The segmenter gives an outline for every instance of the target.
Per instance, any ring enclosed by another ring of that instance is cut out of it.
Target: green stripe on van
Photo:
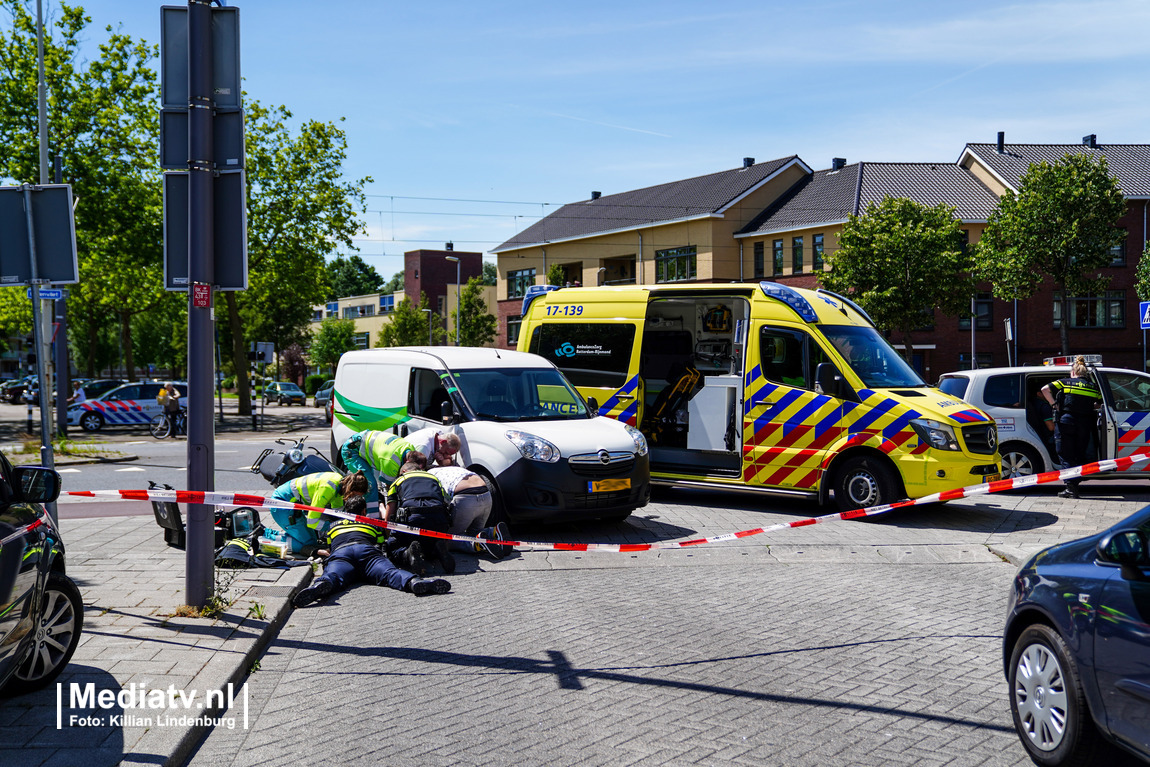
[[[380,431],[388,429],[397,424],[411,419],[405,408],[380,408],[372,407],[355,402],[336,392],[334,396],[338,408],[334,409],[335,417],[342,423],[356,432],[370,429]]]

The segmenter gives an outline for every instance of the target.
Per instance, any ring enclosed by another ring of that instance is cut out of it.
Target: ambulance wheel
[[[33,629],[38,632],[31,653],[21,663],[14,675],[5,685],[3,695],[18,695],[43,688],[57,678],[69,662],[79,643],[83,621],[83,600],[78,588],[73,581],[62,573],[50,572],[41,601],[41,614]]]
[[[104,426],[104,417],[98,412],[89,411],[80,417],[80,426],[84,431],[93,432],[98,431]]]
[[[886,504],[897,499],[899,483],[892,470],[880,463],[876,458],[869,456],[859,456],[846,460],[837,472],[834,486],[836,502],[840,510],[846,511]]]
[[[1003,479],[1012,479],[1040,473],[1043,469],[1043,461],[1031,447],[1022,442],[1011,442],[1001,446],[1000,451],[1002,459],[1001,466],[1002,471],[1001,475]]]

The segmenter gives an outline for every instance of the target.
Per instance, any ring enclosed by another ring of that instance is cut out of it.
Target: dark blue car
[[[1015,577],[1004,635],[1004,660],[1014,724],[1033,762],[1047,766],[1112,764],[1131,753],[1150,762],[1150,510],[1149,506],[1101,533],[1043,550],[1027,562]]]

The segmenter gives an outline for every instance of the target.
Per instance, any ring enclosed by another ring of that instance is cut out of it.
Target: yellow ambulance
[[[653,484],[753,490],[827,501],[831,491],[842,510],[871,506],[994,480],[999,474],[996,424],[987,414],[926,384],[882,336],[866,313],[851,300],[828,291],[797,289],[769,281],[760,283],[559,288],[533,285],[524,299],[519,350],[538,354],[553,362],[600,413],[639,428],[648,439]]]

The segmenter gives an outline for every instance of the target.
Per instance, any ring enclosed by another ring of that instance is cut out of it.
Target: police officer
[[[397,479],[388,489],[384,519],[419,528],[447,533],[452,521],[449,510],[450,497],[437,477],[425,470],[427,458],[420,452],[410,453]],[[438,559],[447,574],[455,573],[455,561],[449,550],[449,540],[431,539],[426,545],[416,536],[406,533],[393,533],[387,544],[387,550],[396,563],[422,575],[426,570],[426,559]]]
[[[423,579],[410,572],[397,567],[377,547],[387,535],[387,529],[354,521],[339,521],[328,531],[327,538],[331,552],[324,564],[324,572],[293,598],[294,607],[302,607],[335,593],[358,581],[366,581],[379,586],[385,586],[422,596],[449,593],[451,584],[445,579]],[[362,516],[367,508],[362,496],[348,499],[344,509],[349,513]]]
[[[368,481],[361,471],[346,476],[333,472],[319,472],[300,476],[278,487],[272,494],[272,498],[321,508],[342,508],[345,501],[351,497],[364,495],[369,489]],[[292,509],[273,509],[270,513],[275,521],[293,541],[292,550],[298,553],[311,553],[316,549],[320,534],[328,528],[321,511],[303,511]]]
[[[1101,403],[1101,396],[1097,385],[1087,377],[1088,372],[1083,356],[1078,356],[1072,366],[1070,378],[1057,380],[1042,388],[1042,395],[1054,408],[1056,417],[1055,432],[1055,446],[1063,469],[1084,465],[1092,431],[1096,428],[1096,409]],[[1080,498],[1078,488],[1081,478],[1065,480],[1066,488],[1058,494],[1063,498]]]

